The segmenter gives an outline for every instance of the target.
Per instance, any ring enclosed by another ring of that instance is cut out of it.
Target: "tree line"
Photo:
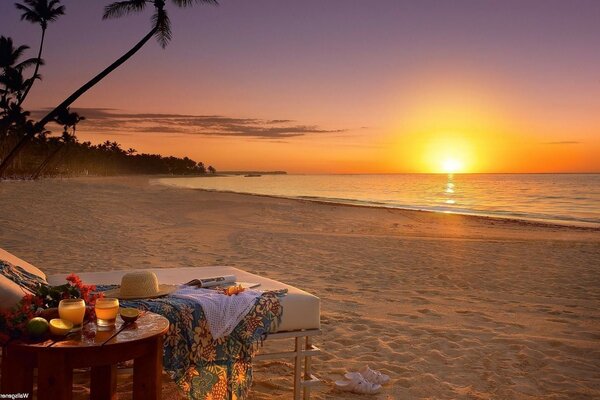
[[[181,158],[156,154],[138,153],[134,148],[123,149],[119,143],[108,141],[95,145],[88,141],[79,142],[71,136],[67,137],[63,136],[46,138],[42,136],[34,138],[25,151],[16,159],[11,168],[8,176],[36,179],[40,177],[96,175],[154,174],[193,175],[215,174],[216,170],[211,166],[206,167],[202,162],[197,162],[187,157]]]
[[[171,28],[167,10],[166,0],[129,0],[113,2],[105,7],[103,19],[117,18],[153,7],[151,30],[131,49],[72,94],[38,121],[31,119],[31,112],[24,109],[23,105],[35,82],[41,79],[39,72],[44,63],[42,58],[46,31],[49,24],[65,14],[65,8],[59,0],[25,0],[21,3],[15,3],[16,8],[22,12],[21,19],[39,25],[41,29],[40,43],[37,57],[23,58],[29,46],[15,44],[11,38],[0,36],[0,179],[7,176],[37,177],[60,174],[74,175],[85,174],[103,175],[136,173],[151,174],[203,174],[216,172],[212,166],[205,168],[204,164],[187,158],[166,157],[156,154],[139,154],[133,149],[124,150],[118,143],[109,141],[95,145],[88,142],[80,142],[76,136],[77,125],[86,118],[71,110],[70,106],[81,96],[138,52],[152,37],[156,38],[161,46],[165,47],[171,39]],[[217,4],[216,0],[170,0],[177,7],[187,7],[196,3]],[[45,126],[52,122],[62,126],[63,130],[60,136],[53,135]]]

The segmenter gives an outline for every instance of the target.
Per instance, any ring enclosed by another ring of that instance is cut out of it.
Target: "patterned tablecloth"
[[[133,307],[153,312],[165,316],[170,322],[170,328],[165,338],[163,363],[164,368],[187,396],[191,399],[219,400],[223,399],[238,400],[247,398],[252,379],[252,357],[262,342],[281,320],[282,312],[278,293],[265,292],[260,297],[248,315],[241,321],[230,335],[217,340],[213,340],[201,306],[193,301],[169,296],[157,299],[121,301],[122,307]],[[106,290],[110,287],[103,287],[98,289]]]

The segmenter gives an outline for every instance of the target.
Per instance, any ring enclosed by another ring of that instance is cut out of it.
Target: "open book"
[[[213,289],[217,290],[223,288],[240,285],[244,288],[248,289],[253,288],[260,286],[260,283],[242,282],[237,282],[235,275],[224,275],[226,276],[210,277],[211,278],[194,279],[184,285],[197,287],[202,288]]]

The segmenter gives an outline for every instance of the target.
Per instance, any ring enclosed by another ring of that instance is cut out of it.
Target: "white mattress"
[[[283,310],[282,320],[276,332],[316,329],[320,329],[320,298],[295,287],[232,267],[217,266],[215,267],[192,267],[180,268],[146,269],[155,273],[162,284],[180,284],[185,283],[193,279],[227,275],[235,275],[238,281],[258,283],[262,284],[257,289],[267,290],[280,289],[288,289],[288,294],[281,299]],[[119,284],[123,275],[133,270],[117,270],[103,272],[77,273],[85,284]],[[52,285],[65,284],[65,274],[47,276],[48,282]]]

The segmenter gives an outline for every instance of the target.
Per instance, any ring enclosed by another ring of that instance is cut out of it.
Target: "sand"
[[[335,392],[332,383],[346,372],[367,364],[392,376],[392,382],[375,399],[583,399],[600,398],[600,231],[477,217],[335,205],[244,195],[169,188],[150,184],[147,177],[124,177],[0,183],[0,246],[44,269],[47,273],[153,267],[231,265],[295,285],[322,297],[322,336],[316,341],[325,353],[315,360],[315,369],[326,383],[313,393],[316,399],[356,399],[364,397]],[[291,363],[277,361],[257,365],[252,399],[290,399]],[[165,389],[172,398],[173,386],[165,381]],[[129,383],[120,383],[120,391],[126,393]]]

